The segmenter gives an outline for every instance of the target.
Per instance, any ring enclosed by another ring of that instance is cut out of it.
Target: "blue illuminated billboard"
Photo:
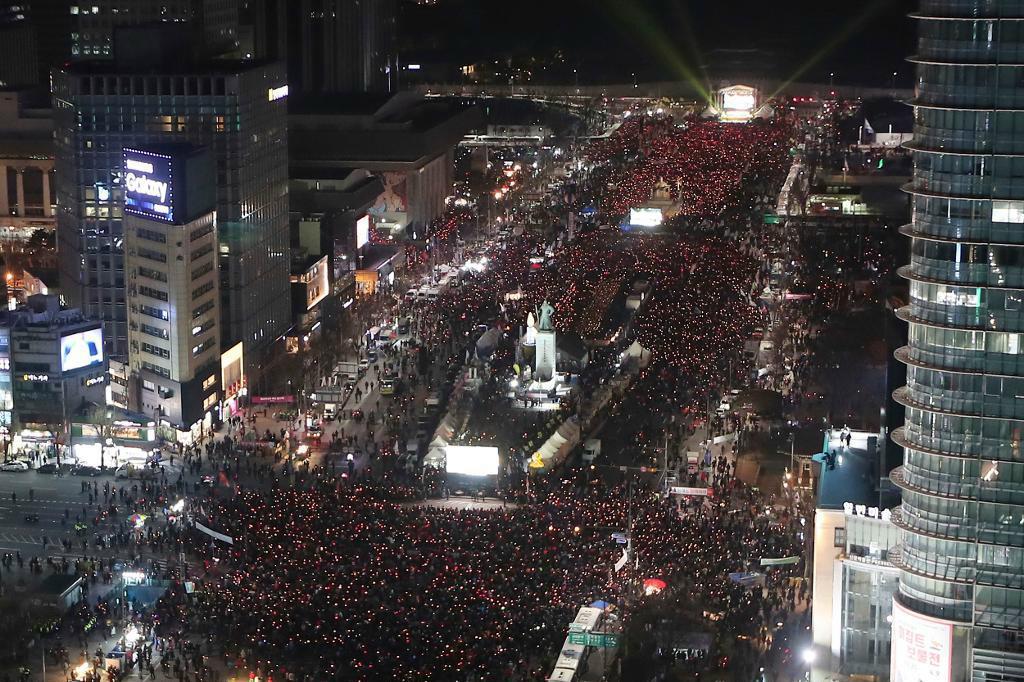
[[[174,191],[173,162],[171,156],[136,149],[124,148],[123,178],[126,212],[149,218],[170,222],[174,222]]]

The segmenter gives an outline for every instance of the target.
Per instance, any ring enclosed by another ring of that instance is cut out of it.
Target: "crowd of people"
[[[298,680],[544,680],[575,610],[599,599],[628,609],[637,598],[634,586],[646,577],[665,579],[672,593],[693,594],[705,609],[722,613],[728,632],[763,638],[749,652],[749,665],[758,663],[768,626],[785,605],[729,581],[728,573],[747,570],[762,557],[801,555],[799,525],[766,512],[758,493],[744,487],[726,470],[713,480],[715,496],[704,504],[680,505],[650,493],[629,494],[624,486],[585,485],[577,478],[536,484],[528,502],[515,508],[463,509],[395,502],[396,491],[374,484],[350,487],[321,470],[294,487],[254,487],[207,504],[208,523],[235,539],[230,547],[197,534],[195,550],[206,554],[206,570],[185,618],[194,635],[211,635],[225,646],[225,657],[241,660],[260,677],[273,671],[286,672]],[[628,529],[631,518],[637,560],[618,573],[612,568],[621,552],[611,533]],[[802,569],[797,565],[769,577],[771,590]]]

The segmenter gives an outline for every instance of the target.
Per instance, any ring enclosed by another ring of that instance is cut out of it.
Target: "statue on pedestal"
[[[552,315],[555,311],[555,308],[549,304],[546,298],[536,313],[539,320],[537,327],[538,331],[554,331],[554,327],[551,319]]]

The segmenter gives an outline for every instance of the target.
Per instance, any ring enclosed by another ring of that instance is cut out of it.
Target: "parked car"
[[[51,474],[59,472],[57,471],[68,472],[74,468],[72,464],[68,463],[63,463],[59,466],[55,463],[51,462],[40,466],[37,468],[37,472],[43,474]]]
[[[28,464],[19,460],[12,460],[0,464],[0,471],[20,472],[29,470]]]
[[[96,467],[88,466],[76,466],[72,473],[78,476],[85,476],[94,477],[99,476],[102,472],[102,470]]]

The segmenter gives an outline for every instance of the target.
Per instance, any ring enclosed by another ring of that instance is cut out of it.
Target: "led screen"
[[[446,469],[447,473],[478,477],[489,476],[497,476],[499,467],[499,459],[497,447],[473,446],[450,446],[445,447],[446,459]]]
[[[356,239],[357,237],[356,249],[360,248],[369,241],[369,233],[370,223],[369,216],[364,215],[356,221]]]
[[[125,198],[125,210],[130,213],[169,222],[174,221],[173,202],[173,186],[171,158],[165,155],[125,148],[124,153],[124,162],[123,166]]]
[[[101,328],[96,328],[61,337],[61,372],[67,372],[91,366],[101,365],[103,361],[103,337]]]
[[[629,225],[639,227],[657,227],[661,225],[663,221],[663,216],[661,208],[635,208],[630,210]]]

